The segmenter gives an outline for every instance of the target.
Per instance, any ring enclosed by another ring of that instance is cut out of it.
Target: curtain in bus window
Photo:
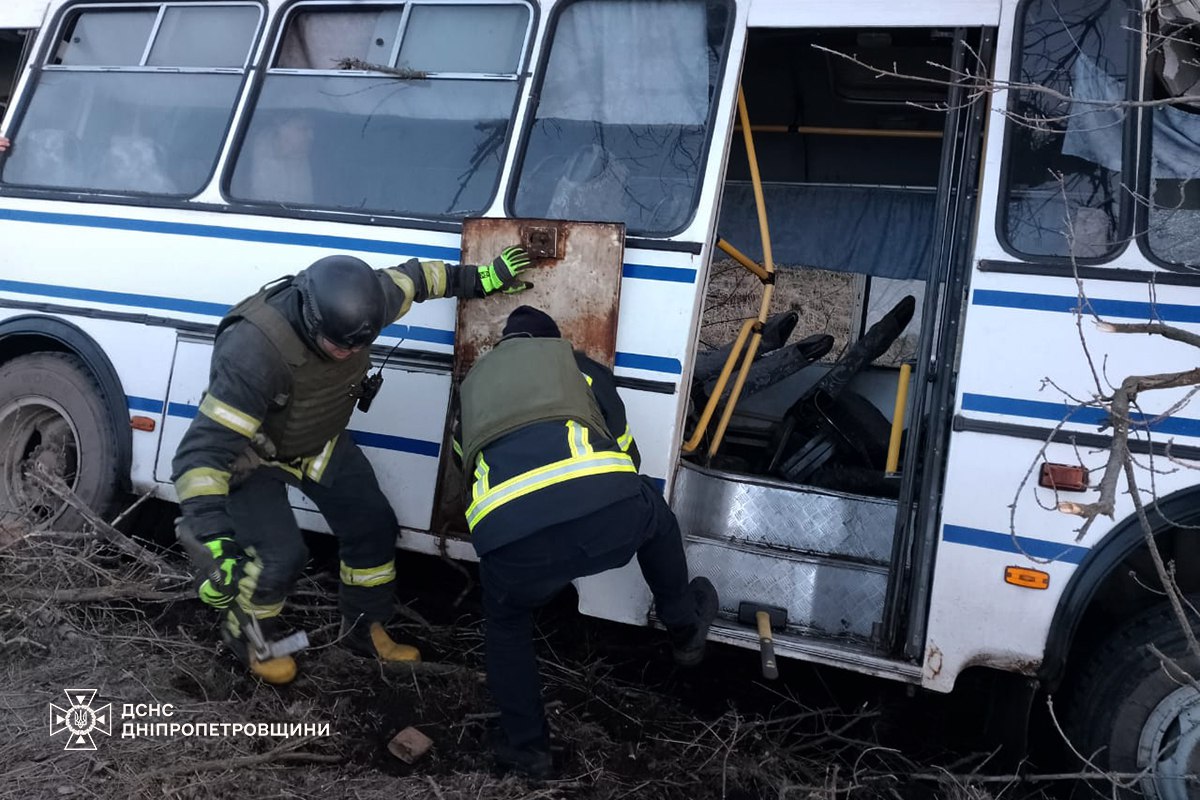
[[[527,26],[527,12],[523,6],[468,6],[414,6],[411,11],[398,61],[399,67],[429,72],[495,74],[514,74],[518,69]]]
[[[343,11],[299,12],[291,21],[281,46],[276,66],[291,69],[324,70],[336,69],[341,60],[356,59],[369,63],[386,64],[390,62],[402,15],[402,8]]]
[[[1160,5],[1152,22],[1150,70],[1152,75],[1153,99],[1169,102],[1150,109],[1151,120],[1149,187],[1146,199],[1148,207],[1147,246],[1153,257],[1179,268],[1200,271],[1200,103],[1195,101],[1200,94],[1200,7],[1181,3]]]
[[[495,191],[518,88],[516,73],[529,20],[528,8],[520,5],[449,5],[423,7],[405,36],[421,36],[421,43],[401,43],[399,65],[425,73],[406,79],[359,68],[344,74],[329,73],[329,66],[344,58],[360,58],[381,66],[392,66],[394,45],[377,46],[377,41],[394,42],[400,21],[399,9],[363,9],[298,13],[287,27],[277,65],[290,71],[270,71],[266,77],[231,176],[230,195],[247,202],[400,214],[424,217],[462,217],[485,210]],[[487,79],[476,70],[488,67]]]
[[[1020,47],[1008,111],[1010,135],[1006,160],[1007,194],[1001,207],[1002,231],[1011,249],[1028,256],[1102,258],[1114,252],[1126,234],[1122,213],[1130,196],[1122,187],[1122,145],[1128,112],[1108,99],[1126,97],[1131,26],[1137,21],[1123,0],[1034,0],[1023,5],[1018,23]]]
[[[691,217],[706,148],[707,125],[723,51],[728,8],[721,3],[698,0],[599,2],[579,1],[565,8],[557,23],[534,122],[526,146],[514,204],[518,216],[624,222],[635,233],[662,234],[681,229]]]
[[[97,9],[80,12],[65,21],[61,46],[39,76],[30,101],[14,130],[14,145],[0,175],[3,183],[44,188],[62,188],[98,192],[191,196],[201,190],[211,175],[238,93],[260,16],[258,6],[196,6],[164,8],[162,24],[153,27],[158,8],[136,12]],[[208,41],[196,42],[183,32],[207,34]],[[96,37],[110,34],[114,37],[98,45]]]

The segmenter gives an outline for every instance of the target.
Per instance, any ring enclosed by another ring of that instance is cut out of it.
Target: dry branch
[[[180,580],[190,580],[189,576],[179,573],[164,560],[113,527],[102,519],[61,480],[39,468],[29,472],[29,478],[61,499],[91,525],[104,540],[116,547],[126,554],[154,568],[165,578]]]

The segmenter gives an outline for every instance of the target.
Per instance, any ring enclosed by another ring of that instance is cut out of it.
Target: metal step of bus
[[[721,614],[736,619],[739,603],[747,601],[783,607],[788,610],[788,629],[798,634],[840,638],[872,645],[878,645],[889,572],[885,566],[836,559],[741,542],[725,541],[690,536],[685,539],[685,549],[690,573],[694,576],[707,576],[719,593]]]
[[[765,477],[722,472],[682,463],[671,498],[684,536],[767,546],[799,553],[821,555],[886,566],[890,561],[897,505],[894,500],[864,497],[783,482]]]

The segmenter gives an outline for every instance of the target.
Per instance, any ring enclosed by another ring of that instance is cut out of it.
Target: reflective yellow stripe
[[[338,437],[334,436],[325,446],[318,455],[305,459],[302,463],[302,468],[305,475],[310,479],[314,481],[319,481],[328,465],[329,461]]]
[[[206,394],[199,407],[199,412],[219,424],[248,438],[253,438],[263,421],[254,418],[230,405],[219,400],[210,394]]]
[[[620,472],[636,473],[636,469],[628,455],[609,452],[602,452],[562,460],[522,474],[506,481],[475,499],[465,513],[471,529],[492,511],[507,503],[548,486],[591,475]]]
[[[238,583],[238,604],[244,611],[258,619],[263,619],[278,616],[281,612],[284,605],[283,601],[271,604],[259,604],[252,601],[252,597],[256,589],[258,580],[262,570],[262,565],[256,555],[242,563],[243,576]],[[247,548],[247,555],[253,555],[253,548]]]
[[[351,568],[343,562],[340,569],[340,577],[343,584],[354,586],[369,587],[379,586],[394,580],[396,576],[394,561],[390,561],[385,564],[369,568]]]
[[[459,441],[453,438],[452,443],[454,453],[461,459],[463,457],[463,453],[461,445]]]
[[[472,488],[472,494],[473,500],[477,500],[489,491],[489,484],[488,475],[490,468],[484,459],[483,453],[480,453],[477,459],[474,482]]]
[[[593,452],[589,439],[589,431],[587,427],[573,420],[569,420],[565,423],[568,430],[568,442],[570,450],[573,457],[578,457],[587,455]]]
[[[624,433],[618,437],[617,444],[623,452],[627,452],[633,441],[633,437],[630,429],[627,423]]]
[[[447,271],[445,262],[438,260],[420,262],[427,289],[427,296],[432,299],[444,297],[447,286]]]
[[[587,383],[590,387],[593,383],[593,378],[586,373],[581,372]]]
[[[199,496],[223,496],[228,494],[231,473],[211,468],[201,468],[191,469],[183,473],[175,483],[178,498],[180,502]]]
[[[400,271],[392,269],[385,269],[384,271],[403,294],[404,299],[397,315],[397,319],[405,315],[410,309],[416,294],[415,284],[409,276]]]

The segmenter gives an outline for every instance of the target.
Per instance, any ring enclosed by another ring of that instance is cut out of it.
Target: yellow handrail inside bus
[[[738,111],[745,142],[755,199],[764,259],[763,267],[766,274],[763,278],[764,290],[757,319],[752,320],[754,332],[742,361],[742,365],[709,447],[708,454],[710,458],[717,453],[745,383],[751,365],[757,353],[762,337],[762,328],[767,319],[775,283],[775,271],[761,178],[744,93],[739,86],[738,99]]]
[[[904,425],[911,372],[911,366],[908,362],[900,365],[899,377],[885,469],[885,475],[895,475],[898,469],[901,439]]]
[[[682,451],[686,454],[690,454],[696,450],[706,431],[730,375],[750,331],[756,321],[752,318],[745,320],[718,377],[715,387],[707,402],[691,438],[683,444]]]
[[[765,282],[769,280],[770,274],[761,266],[755,262],[731,244],[718,236],[715,245],[727,254],[747,270],[754,274],[761,280]]]

